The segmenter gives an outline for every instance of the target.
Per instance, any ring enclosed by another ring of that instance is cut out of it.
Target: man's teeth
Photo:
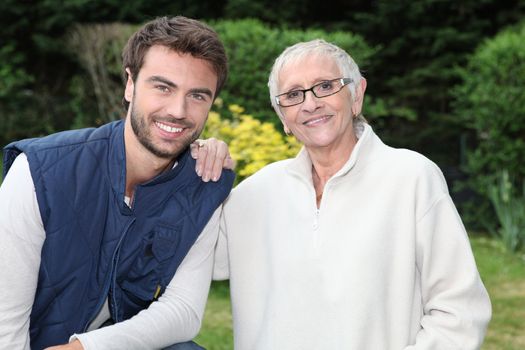
[[[169,126],[159,122],[155,122],[155,123],[159,128],[163,130],[171,133],[175,133],[182,132],[183,128],[178,128]]]

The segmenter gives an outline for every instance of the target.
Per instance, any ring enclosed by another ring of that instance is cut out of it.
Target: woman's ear
[[[365,91],[367,86],[367,82],[365,78],[362,78],[356,86],[354,97],[354,99],[352,103],[352,110],[353,116],[356,116],[360,114],[362,110],[362,108],[364,97]]]
[[[359,97],[361,101],[362,102],[364,98],[365,90],[366,92],[367,82],[365,78],[361,78],[360,84],[358,84],[359,96],[361,97]]]
[[[280,115],[279,114],[279,119],[281,120],[285,134],[288,135],[293,135],[293,134],[290,129],[287,125],[284,119],[284,116]]]

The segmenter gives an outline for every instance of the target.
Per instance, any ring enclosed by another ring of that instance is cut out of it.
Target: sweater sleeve
[[[152,349],[163,348],[176,343],[188,341],[197,335],[200,328],[210,285],[213,265],[214,249],[217,239],[219,220],[221,208],[218,208],[205,228],[182,262],[173,278],[158,301],[152,303],[148,309],[142,311],[130,319],[113,325],[82,334],[73,335],[70,340],[79,339],[85,350],[106,349]]]
[[[405,348],[405,350],[420,350],[443,349],[472,350],[480,348],[491,316],[491,306],[488,294],[480,278],[475,262],[467,235],[456,209],[448,193],[443,193],[417,223],[417,267],[421,280],[423,312],[420,322],[421,328],[416,337],[416,343]]]
[[[34,186],[26,156],[22,154],[17,157],[0,187],[0,345],[0,349],[30,349],[29,329],[30,317],[37,286],[41,250],[45,237],[45,233],[40,215]]]

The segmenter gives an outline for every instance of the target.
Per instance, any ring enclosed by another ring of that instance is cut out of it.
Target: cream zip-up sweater
[[[302,150],[296,158],[271,164],[244,181],[234,190],[225,204],[221,222],[221,233],[216,253],[215,274],[216,279],[230,278],[235,350],[317,350],[321,349],[384,350],[460,350],[479,349],[491,316],[490,300],[480,278],[463,224],[449,195],[444,177],[436,165],[418,153],[385,146],[367,124],[364,128],[347,164],[326,183],[321,204],[318,210],[311,175],[311,162],[306,151]]]

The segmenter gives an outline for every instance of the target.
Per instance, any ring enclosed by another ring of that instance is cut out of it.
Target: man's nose
[[[168,102],[167,106],[165,108],[166,114],[172,117],[177,119],[181,119],[185,118],[186,114],[187,103],[186,98],[183,94],[177,94],[171,98]]]

